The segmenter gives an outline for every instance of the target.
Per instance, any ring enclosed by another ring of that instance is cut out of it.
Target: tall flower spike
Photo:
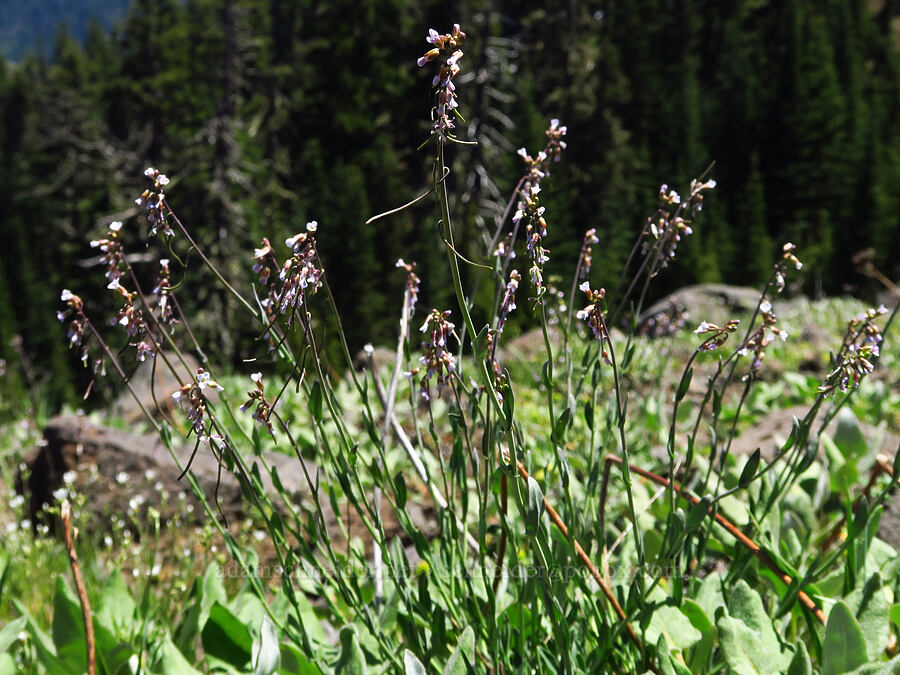
[[[419,68],[439,58],[443,59],[432,83],[436,93],[435,118],[432,127],[432,135],[436,135],[445,140],[450,130],[455,128],[450,116],[458,106],[456,88],[453,79],[460,71],[459,62],[464,54],[459,48],[467,37],[458,24],[454,24],[451,33],[441,35],[431,28],[425,41],[434,46],[416,61]]]
[[[522,181],[517,208],[512,219],[515,224],[525,223],[526,250],[533,263],[529,273],[539,299],[544,293],[543,270],[544,264],[549,261],[549,250],[543,247],[543,240],[547,235],[547,223],[544,217],[545,209],[540,202],[541,182],[549,173],[549,160],[559,160],[561,150],[565,148],[565,143],[561,140],[567,131],[566,127],[560,125],[559,120],[553,118],[546,133],[548,140],[547,147],[532,158],[524,148],[519,149],[518,154],[526,164],[527,172]]]

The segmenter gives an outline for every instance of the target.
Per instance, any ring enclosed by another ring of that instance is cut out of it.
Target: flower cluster
[[[119,221],[113,221],[109,226],[106,238],[90,241],[91,248],[99,248],[103,254],[99,260],[108,267],[105,274],[110,283],[109,289],[123,276],[123,267],[125,261],[123,247],[120,240],[120,235],[123,224]]]
[[[211,379],[210,373],[206,372],[203,368],[198,368],[195,381],[184,385],[178,390],[172,394],[172,398],[178,402],[187,412],[187,416],[192,425],[194,432],[200,437],[205,436],[205,417],[208,410],[208,401],[203,391],[207,389],[222,391],[223,387],[216,381]]]
[[[506,286],[505,290],[498,313],[497,332],[502,333],[509,314],[516,309],[515,296],[521,277],[517,270],[512,270],[510,274],[510,279]]]
[[[554,118],[550,120],[550,125],[545,133],[548,139],[547,145],[544,151],[547,156],[554,161],[559,161],[562,150],[566,149],[567,145],[563,138],[567,133],[567,126],[561,125],[559,119]]]
[[[449,338],[454,334],[455,325],[449,321],[450,311],[442,312],[434,308],[430,313],[419,330],[430,337],[427,341],[423,342],[424,354],[419,360],[426,368],[426,372],[421,381],[421,395],[426,400],[430,400],[429,380],[435,376],[439,391],[447,384],[456,367],[456,359],[448,349]]]
[[[323,272],[319,264],[315,240],[312,234],[316,232],[318,225],[315,220],[306,224],[306,232],[299,233],[287,239],[285,243],[292,251],[292,255],[279,267],[270,242],[264,238],[259,249],[255,249],[253,270],[260,275],[260,283],[266,285],[268,290],[267,297],[261,302],[271,322],[278,313],[285,314],[289,309],[295,310],[304,305],[307,294],[314,294],[321,286]],[[271,276],[277,270],[277,277]],[[289,321],[294,317],[292,311]]]
[[[577,312],[576,317],[580,320],[586,322],[594,336],[601,343],[602,357],[606,363],[610,363],[609,355],[606,348],[610,338],[605,322],[603,304],[605,296],[605,289],[592,290],[588,281],[584,281],[578,288],[587,296],[589,304]]]
[[[738,350],[738,354],[742,356],[753,354],[753,359],[751,365],[751,375],[755,375],[764,360],[767,346],[772,343],[776,336],[785,342],[789,335],[787,331],[776,326],[777,320],[773,312],[771,303],[767,300],[763,300],[758,307],[762,317],[761,325],[752,333]]]
[[[61,322],[71,319],[67,334],[70,348],[81,348],[81,361],[86,366],[90,357],[87,343],[90,336],[88,320],[84,312],[83,300],[68,289],[62,289],[60,300],[66,303],[66,310],[57,311],[57,319]],[[106,374],[104,361],[101,357],[93,362],[93,372],[102,376]]]
[[[409,311],[410,317],[414,313],[419,291],[420,281],[419,277],[415,274],[414,270],[416,266],[416,262],[408,263],[401,258],[395,263],[395,267],[403,269],[407,272],[406,289],[409,299]]]
[[[788,265],[794,266],[797,271],[802,270],[803,264],[799,260],[794,253],[796,246],[789,242],[783,245],[782,254],[782,258],[776,263],[774,273],[774,284],[776,291],[780,293],[785,288],[785,272]]]
[[[818,391],[828,397],[838,389],[845,393],[851,386],[856,389],[863,377],[874,370],[873,358],[880,356],[880,346],[882,339],[880,328],[874,323],[877,318],[887,313],[887,308],[882,305],[877,308],[870,308],[849,322],[841,348],[835,359],[836,366],[826,377]]]
[[[169,259],[159,259],[160,269],[159,276],[156,284],[152,292],[157,298],[157,307],[159,311],[159,319],[164,323],[171,326],[176,320],[172,307],[171,288],[170,280]]]
[[[259,283],[267,287],[273,270],[278,270],[279,266],[274,255],[274,250],[269,240],[265,236],[262,240],[259,248],[254,249],[254,263],[252,268],[253,272],[259,275]]]
[[[488,339],[492,365],[495,375],[500,376],[500,368],[496,358],[496,349],[499,335],[503,333],[504,328],[510,313],[516,309],[515,298],[515,294],[521,280],[521,274],[516,270],[512,270],[502,298],[498,311],[498,315],[496,328],[489,332]]]
[[[146,216],[151,226],[150,235],[155,236],[160,229],[167,236],[174,236],[174,233],[166,221],[164,188],[169,184],[169,178],[154,168],[150,167],[143,172],[146,177],[153,181],[153,187],[147,189],[135,200],[135,204],[144,207]]]
[[[581,264],[579,270],[579,278],[586,279],[589,275],[592,263],[592,246],[599,243],[595,228],[591,228],[585,233],[581,250]]]
[[[543,265],[549,261],[549,250],[543,247],[543,240],[547,235],[547,224],[544,217],[545,209],[540,202],[541,182],[549,173],[549,160],[558,161],[561,151],[566,145],[561,139],[567,133],[567,128],[560,125],[559,120],[553,118],[547,132],[549,140],[547,146],[534,157],[530,156],[524,147],[518,150],[518,154],[526,162],[527,172],[521,182],[517,207],[512,219],[517,227],[523,222],[525,223],[526,249],[532,263],[530,277],[540,299],[544,291],[543,274]]]
[[[681,196],[665,184],[660,186],[659,195],[660,206],[655,214],[649,218],[645,230],[648,240],[644,242],[644,253],[646,254],[652,249],[658,247],[660,254],[659,269],[664,268],[675,256],[678,244],[683,237],[689,236],[693,233],[688,216],[692,217],[702,209],[704,191],[716,187],[716,180],[702,182],[696,179],[691,182],[687,199],[683,200]]]
[[[736,319],[730,319],[721,327],[715,324],[702,321],[693,332],[696,335],[703,335],[707,336],[697,349],[699,351],[712,351],[720,347],[727,339],[729,334],[734,333],[738,328],[740,321]]]
[[[449,115],[458,107],[456,95],[456,87],[452,79],[460,72],[459,62],[464,54],[459,48],[465,40],[466,36],[458,24],[454,24],[451,33],[442,35],[430,28],[426,41],[433,47],[417,60],[417,66],[422,67],[442,56],[446,56],[433,80],[432,85],[436,90],[436,99],[435,118],[432,128],[433,134],[445,139],[449,130],[455,127]]]
[[[57,312],[57,317],[60,322],[64,322],[71,317],[71,320],[67,334],[70,348],[75,347],[82,347],[82,353],[81,360],[86,363],[88,356],[88,352],[85,341],[86,318],[83,312],[83,302],[81,298],[73,293],[68,289],[64,289],[61,293],[60,300],[66,303],[68,309]]]
[[[270,419],[272,411],[272,406],[266,398],[264,385],[261,372],[251,374],[251,379],[255,384],[255,388],[248,391],[248,400],[239,408],[243,413],[251,407],[256,406],[251,418],[266,427],[270,435],[274,436],[274,429]]]

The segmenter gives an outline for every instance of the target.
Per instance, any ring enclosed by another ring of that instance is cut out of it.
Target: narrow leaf
[[[528,486],[527,507],[525,519],[525,531],[528,536],[535,536],[539,530],[540,521],[544,508],[543,494],[537,481],[532,476],[528,476]]]
[[[689,367],[683,374],[675,396],[675,402],[680,402],[684,397],[688,391],[692,380],[693,372],[693,368]]]
[[[742,471],[739,481],[739,486],[742,488],[746,488],[752,481],[755,476],[760,463],[761,453],[760,448],[757,448],[748,459]]]

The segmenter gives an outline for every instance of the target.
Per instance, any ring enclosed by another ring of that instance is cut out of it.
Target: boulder
[[[722,325],[729,319],[752,313],[760,299],[760,290],[752,288],[733,286],[722,284],[700,284],[683,288],[669,295],[657,302],[641,314],[637,323],[638,333],[652,337],[659,337],[671,334],[685,328],[694,328],[702,321]]]
[[[179,480],[179,469],[158,437],[95,425],[82,416],[63,415],[51,419],[45,427],[42,442],[28,457],[16,480],[16,491],[28,498],[31,523],[50,522],[43,506],[55,502],[54,491],[66,486],[72,491],[86,497],[87,520],[92,528],[104,529],[113,517],[143,523],[151,507],[159,513],[161,523],[200,524],[208,516],[194,495],[186,478]],[[234,522],[258,515],[249,500],[245,498],[237,475],[224,467],[220,468],[209,447],[201,444],[191,462],[191,471],[214,509],[216,504],[227,521]],[[286,494],[299,509],[314,510],[311,493],[299,458],[267,451],[261,459],[275,469]],[[353,509],[335,515],[323,489],[320,498],[327,532],[339,548],[344,547],[338,521],[339,517],[351,535],[366,538],[367,532]],[[432,534],[438,529],[432,506],[408,504],[406,510],[416,527],[426,534]],[[395,515],[385,509],[383,520],[387,536],[402,534]],[[259,467],[265,491],[278,504],[269,472]],[[182,465],[189,461],[195,445],[187,444],[175,451]],[[319,469],[310,460],[303,460],[306,471],[315,483]],[[254,458],[244,458],[250,468]]]
[[[151,358],[139,364],[130,379],[130,389],[125,386],[111,406],[111,415],[124,420],[128,424],[133,424],[145,418],[141,406],[154,415],[158,415],[157,404],[163,407],[165,411],[170,411],[172,402],[171,395],[195,376],[200,365],[196,358],[188,353],[183,353],[184,365],[174,352],[163,352],[155,358]],[[178,375],[172,374],[172,369],[166,364],[172,364]]]

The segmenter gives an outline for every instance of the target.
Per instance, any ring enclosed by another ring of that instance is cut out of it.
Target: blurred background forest
[[[327,272],[353,346],[394,340],[405,274],[393,267],[398,257],[419,262],[423,306],[441,306],[450,300],[444,259],[430,207],[423,206],[365,225],[366,218],[409,201],[429,184],[431,156],[418,148],[428,136],[432,75],[415,67],[429,26],[445,32],[457,21],[469,35],[458,83],[463,115],[458,134],[478,145],[454,147],[451,191],[464,255],[484,262],[484,232],[492,232],[523,167],[515,149],[539,150],[551,116],[568,125],[568,148],[543,197],[550,227],[551,271],[569,279],[585,229],[598,228],[592,286],[614,285],[634,238],[655,206],[661,182],[681,191],[710,165],[718,186],[657,292],[698,281],[763,282],[782,243],[793,240],[804,263],[802,291],[810,294],[873,293],[875,286],[850,263],[853,253],[872,246],[879,269],[894,279],[900,271],[900,79],[898,71],[897,0],[610,0],[551,2],[392,0],[315,1],[305,0],[68,0],[67,2],[0,2],[0,191],[0,356],[6,365],[2,391],[8,407],[29,389],[49,407],[78,399],[89,376],[66,346],[65,329],[56,320],[60,288],[82,294],[98,324],[114,313],[114,301],[103,288],[102,266],[87,241],[103,236],[111,220],[124,220],[135,259],[151,284],[158,265],[140,243],[148,230],[132,200],[145,188],[144,168],[155,165],[170,176],[169,202],[239,288],[250,289],[252,250],[264,235],[279,243],[315,218]],[[204,277],[196,255],[188,258],[201,282],[181,298],[201,338],[220,363],[238,365],[254,332]]]

